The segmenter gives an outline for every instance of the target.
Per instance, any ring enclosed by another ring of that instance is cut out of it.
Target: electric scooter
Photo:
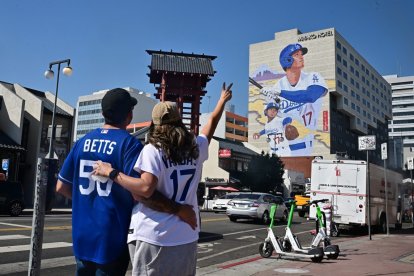
[[[302,247],[296,235],[292,234],[291,227],[292,219],[294,211],[296,205],[296,201],[290,201],[291,205],[290,210],[288,221],[286,228],[286,233],[283,242],[283,246],[286,251],[290,251],[306,253],[310,250],[314,248],[318,248],[323,241],[323,249],[324,255],[326,255],[328,259],[337,259],[339,255],[339,249],[338,245],[331,245],[330,239],[327,235],[322,213],[318,204],[316,203],[323,202],[327,202],[327,199],[323,199],[321,200],[314,200],[309,203],[312,204],[316,204],[317,215],[316,219],[319,226],[319,230],[314,237],[310,247]]]
[[[318,247],[310,249],[307,253],[297,252],[287,252],[284,248],[282,243],[283,241],[278,237],[274,233],[272,229],[274,224],[274,216],[276,211],[277,205],[272,205],[270,212],[271,222],[268,228],[268,233],[267,237],[264,242],[260,244],[259,248],[259,252],[262,257],[269,258],[275,250],[278,255],[279,253],[279,258],[286,256],[296,258],[305,258],[309,259],[313,262],[320,263],[323,259],[324,253],[322,248]]]

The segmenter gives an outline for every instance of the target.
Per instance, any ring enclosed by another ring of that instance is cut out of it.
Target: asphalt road
[[[198,267],[202,267],[234,260],[253,255],[259,256],[258,251],[259,244],[264,241],[267,233],[266,226],[256,222],[247,220],[241,220],[231,223],[224,213],[217,214],[212,212],[201,212],[202,220],[200,238],[198,246]],[[43,239],[42,262],[42,275],[73,275],[75,267],[71,244],[71,213],[54,213],[46,215]],[[32,219],[32,213],[25,212],[22,216],[15,218],[7,216],[0,216],[0,275],[27,275],[28,263],[30,252],[30,243]],[[309,245],[312,237],[308,232],[314,227],[314,223],[294,215],[293,231],[298,237],[302,244]],[[277,223],[274,229],[277,235],[283,235],[285,224]]]

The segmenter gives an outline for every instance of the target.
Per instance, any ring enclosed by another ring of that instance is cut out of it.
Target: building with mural
[[[325,159],[335,159],[339,156],[346,156],[351,159],[366,159],[366,152],[358,151],[358,136],[376,136],[376,150],[369,151],[370,161],[376,163],[381,162],[380,144],[388,140],[388,129],[387,124],[392,115],[391,94],[391,85],[333,28],[307,33],[303,33],[297,29],[275,33],[275,38],[272,40],[251,44],[249,50],[249,74],[248,141],[257,148],[284,158],[297,157],[307,158],[318,156]]]

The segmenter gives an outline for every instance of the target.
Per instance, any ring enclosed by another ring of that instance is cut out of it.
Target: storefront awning
[[[11,138],[4,133],[0,131],[0,149],[7,150],[24,151],[26,150],[11,139]]]

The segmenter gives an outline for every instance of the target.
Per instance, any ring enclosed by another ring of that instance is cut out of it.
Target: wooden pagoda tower
[[[150,83],[157,85],[156,90],[155,97],[161,101],[169,101],[176,102],[184,123],[187,127],[198,136],[199,130],[200,104],[203,97],[208,92],[204,90],[207,83],[215,73],[211,62],[217,57],[206,55],[170,52],[147,50],[147,53],[151,55],[150,73],[148,75],[150,79]]]

